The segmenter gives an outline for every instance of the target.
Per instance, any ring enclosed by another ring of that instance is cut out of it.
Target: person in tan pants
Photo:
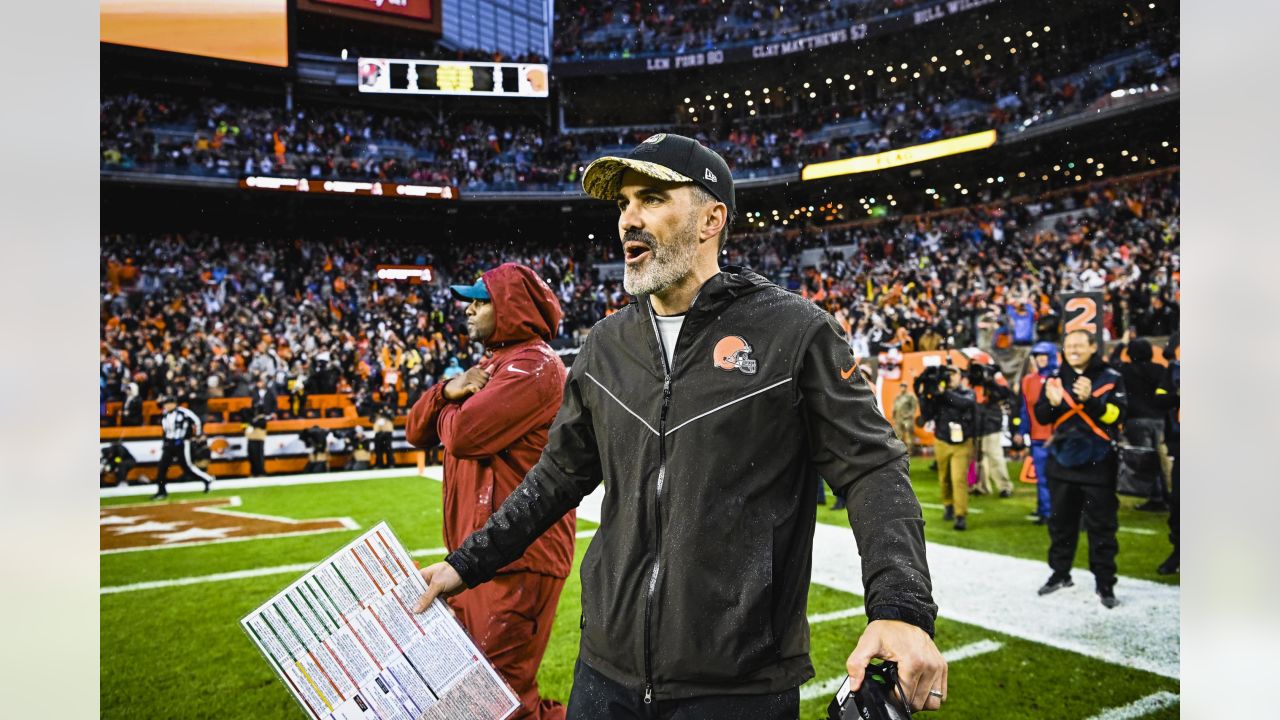
[[[958,368],[952,368],[948,385],[938,396],[939,405],[935,419],[935,449],[942,500],[945,507],[943,521],[955,520],[954,530],[967,530],[968,492],[967,475],[973,453],[974,417],[976,403],[973,391],[969,388],[968,380]]]

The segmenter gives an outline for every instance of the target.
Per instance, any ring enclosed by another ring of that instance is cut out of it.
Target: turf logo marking
[[[359,529],[359,525],[349,518],[330,518],[302,520],[240,512],[228,508],[238,508],[242,503],[238,496],[185,501],[100,507],[100,552],[106,553],[156,549],[265,538]]]

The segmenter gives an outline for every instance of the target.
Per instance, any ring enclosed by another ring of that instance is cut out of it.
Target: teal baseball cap
[[[476,280],[473,285],[451,285],[450,290],[455,298],[462,301],[480,300],[488,302],[491,302],[491,296],[484,282],[483,277]]]

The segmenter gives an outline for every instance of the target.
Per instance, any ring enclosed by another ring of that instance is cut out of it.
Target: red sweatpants
[[[529,572],[498,574],[493,580],[449,599],[461,622],[496,669],[507,681],[519,697],[522,707],[512,716],[512,720],[564,720],[567,709],[561,703],[540,698],[536,675],[549,640],[559,596],[564,585],[565,579]]]

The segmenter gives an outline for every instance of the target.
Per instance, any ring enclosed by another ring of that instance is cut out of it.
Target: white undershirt
[[[675,347],[685,316],[684,314],[673,316],[659,316],[655,314],[657,325],[661,338],[667,361],[669,367],[673,365]]]

